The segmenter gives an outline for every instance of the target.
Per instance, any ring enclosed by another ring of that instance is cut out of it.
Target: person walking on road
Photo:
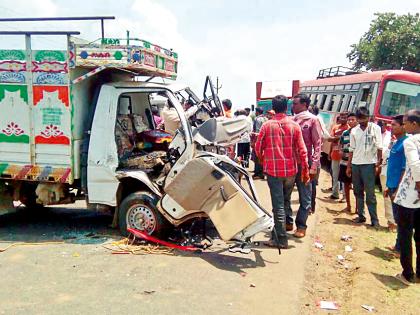
[[[293,112],[295,113],[294,120],[301,128],[302,134],[308,154],[308,158],[310,178],[311,181],[315,180],[317,175],[320,160],[322,140],[322,134],[323,134],[319,120],[315,115],[311,114],[308,110],[310,103],[310,98],[305,94],[299,94],[293,97]],[[306,183],[302,181],[302,177],[299,169],[296,179],[297,188],[298,188],[300,206],[296,218],[296,226],[297,228],[294,234],[295,237],[300,238],[305,236],[307,227],[306,222],[312,206],[312,183]],[[291,207],[288,211],[289,221],[291,217]]]
[[[404,117],[404,125],[405,131],[412,135],[405,140],[403,146],[406,159],[406,169],[393,202],[398,205],[397,214],[397,222],[399,230],[400,262],[403,269],[402,273],[396,275],[395,277],[407,285],[413,284],[415,276],[412,263],[413,255],[412,245],[413,231],[416,248],[416,276],[420,281],[420,110],[410,110]]]
[[[356,223],[362,223],[366,222],[364,207],[364,197],[366,193],[366,202],[371,220],[371,226],[375,227],[379,227],[379,222],[377,214],[377,202],[375,194],[375,186],[376,170],[382,163],[382,139],[381,130],[379,126],[369,121],[369,110],[365,107],[359,107],[356,112],[356,117],[359,125],[352,129],[350,136],[350,150],[349,159],[346,172],[348,176],[352,176],[352,180],[354,192],[356,199],[356,205],[358,213],[358,217],[353,221]]]
[[[299,170],[300,181],[305,184],[309,182],[309,174],[307,156],[307,152],[299,125],[286,115],[287,107],[287,98],[281,94],[272,99],[272,104],[275,115],[272,119],[264,123],[259,132],[255,147],[256,155],[263,165],[264,173],[266,174],[271,196],[275,226],[273,232],[272,239],[268,245],[271,246],[276,245],[281,248],[288,248],[288,242],[286,230],[293,230],[293,225],[286,227],[286,216],[285,209],[290,208],[290,201],[296,175]],[[273,243],[277,240],[278,244]]]

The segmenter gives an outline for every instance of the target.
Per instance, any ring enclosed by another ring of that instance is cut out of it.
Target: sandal
[[[301,238],[305,237],[306,233],[306,230],[301,229],[297,229],[294,234],[293,236],[297,238]]]

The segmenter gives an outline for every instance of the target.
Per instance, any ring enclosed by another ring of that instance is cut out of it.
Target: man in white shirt
[[[386,129],[386,124],[382,121],[380,121],[376,124],[381,128],[383,151],[383,162],[381,166],[380,179],[383,195],[386,191],[387,173],[387,162],[389,155],[391,147],[391,142],[392,136],[390,131]],[[392,206],[391,199],[384,195],[384,199],[385,217],[387,219],[388,227],[391,231],[396,229],[396,226],[392,210]]]
[[[420,110],[410,110],[404,117],[404,125],[405,131],[412,135],[403,142],[406,161],[406,167],[405,172],[399,186],[394,202],[397,206],[397,220],[399,232],[400,260],[403,269],[402,273],[396,275],[396,278],[405,284],[410,285],[415,282],[412,261],[412,239],[414,230],[414,238],[416,246],[416,274],[418,279],[420,279]]]
[[[382,139],[381,130],[379,126],[373,123],[369,122],[369,110],[365,107],[359,107],[356,112],[356,117],[359,125],[351,130],[350,137],[349,159],[346,172],[349,177],[352,177],[353,188],[357,206],[358,216],[354,221],[356,223],[362,223],[366,222],[364,207],[364,196],[366,193],[366,202],[371,220],[371,226],[375,227],[379,227],[379,222],[377,214],[377,202],[375,194],[375,186],[376,170],[382,163]]]
[[[247,122],[247,131],[241,138],[237,145],[237,156],[241,158],[241,163],[243,167],[248,167],[249,163],[250,151],[250,135],[252,131],[253,123],[251,117],[247,114],[246,110],[237,110],[238,116],[237,114],[237,118],[245,118]]]

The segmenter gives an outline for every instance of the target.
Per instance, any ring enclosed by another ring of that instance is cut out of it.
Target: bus
[[[299,88],[300,92],[309,95],[312,105],[316,105],[320,110],[320,115],[329,130],[335,122],[337,115],[341,112],[354,112],[359,107],[366,106],[374,119],[383,121],[388,124],[395,115],[403,114],[410,109],[420,108],[420,73],[398,70],[389,70],[377,71],[366,73],[352,73],[348,75],[341,75],[324,69],[320,71],[319,75],[317,79],[300,83]]]
[[[272,109],[272,99],[277,95],[282,94],[288,97],[289,99],[287,114],[291,116],[291,103],[290,98],[298,92],[299,88],[299,80],[292,80],[294,81],[286,80],[281,81],[268,81],[256,82],[256,103],[257,107],[262,108],[264,112]]]

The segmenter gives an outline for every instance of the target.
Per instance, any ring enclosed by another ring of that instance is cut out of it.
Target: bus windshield
[[[380,110],[380,114],[387,116],[393,116],[403,114],[407,112],[408,110],[413,109],[420,107],[420,85],[413,84],[395,81],[388,81],[385,88],[382,99]]]

